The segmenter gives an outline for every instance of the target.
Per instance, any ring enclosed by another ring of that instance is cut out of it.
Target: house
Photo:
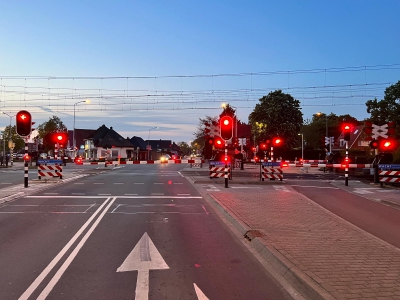
[[[147,158],[148,153],[147,150],[147,146],[146,142],[140,137],[134,136],[130,139],[130,141],[136,150],[135,154],[133,158],[135,160],[146,160]]]
[[[108,128],[103,124],[103,125],[85,139],[85,156],[90,159],[98,159],[105,158],[109,159],[126,158],[133,158],[135,150],[133,145],[129,139],[125,139],[115,131],[114,131],[112,127]]]
[[[68,130],[68,138],[69,136],[68,142],[67,149],[67,154],[72,158],[74,154],[79,155],[84,155],[85,153],[85,139],[89,136],[93,134],[96,130],[92,129],[79,129],[75,128],[75,137],[76,153],[74,153],[74,148],[73,150],[74,141],[73,143],[74,137],[74,131],[72,130]]]

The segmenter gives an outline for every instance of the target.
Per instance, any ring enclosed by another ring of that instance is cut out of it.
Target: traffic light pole
[[[28,186],[28,160],[26,159],[24,161],[24,187],[27,188]],[[26,158],[27,157],[28,153],[28,137],[25,137],[25,153],[24,158]]]
[[[228,163],[226,159],[225,162],[225,188],[228,188]],[[227,157],[228,153],[228,145],[226,139],[225,141],[225,157]]]
[[[349,167],[348,162],[349,164],[348,155],[348,142],[346,139],[346,160],[345,175],[345,186],[348,186],[348,173]]]

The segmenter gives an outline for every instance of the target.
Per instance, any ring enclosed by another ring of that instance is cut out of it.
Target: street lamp
[[[302,160],[302,163],[304,163],[304,146],[303,148],[304,144],[304,134],[302,133],[297,134],[300,135],[301,135],[302,139],[301,140],[302,146],[301,144],[302,158],[301,156]]]
[[[74,104],[74,111],[73,128],[73,150],[74,156],[73,154],[74,158],[76,155],[75,148],[76,148],[75,131],[75,109],[76,105],[80,103],[84,103],[89,104],[90,102],[90,100],[81,100],[83,101],[79,101],[75,103]]]
[[[11,116],[7,113],[3,111],[1,111],[1,113],[6,115],[10,118],[9,135],[9,148],[12,144],[12,140],[11,129],[11,119],[15,116]],[[5,138],[3,133],[3,150],[4,160],[5,158]],[[10,151],[10,165],[13,166],[13,156],[11,150]]]
[[[154,129],[158,129],[157,125],[156,127],[150,128],[149,130],[148,139],[147,148],[148,154],[147,158],[149,161],[150,157],[149,157],[150,155],[149,141],[150,139],[150,131]]]

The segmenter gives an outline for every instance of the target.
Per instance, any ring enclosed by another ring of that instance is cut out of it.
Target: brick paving
[[[265,186],[254,188],[220,188],[218,192],[207,192],[211,197],[227,211],[229,215],[245,226],[247,230],[258,230],[262,236],[254,238],[268,249],[268,253],[278,253],[275,257],[306,281],[307,287],[317,291],[319,298],[332,299],[388,299],[400,299],[400,249],[377,238],[335,215],[294,190],[290,186],[284,185],[287,191],[277,188],[283,184],[267,182]],[[386,198],[397,197],[399,191],[384,193]],[[369,188],[367,184],[358,183],[358,188]],[[236,183],[230,182],[231,187]]]

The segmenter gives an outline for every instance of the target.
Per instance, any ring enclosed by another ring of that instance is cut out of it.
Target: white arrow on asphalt
[[[210,299],[206,297],[204,293],[200,290],[196,284],[194,282],[194,286],[197,297],[200,300],[208,300]]]
[[[122,264],[117,270],[117,272],[135,271],[136,269],[138,272],[135,297],[136,300],[147,300],[149,292],[149,270],[169,269],[169,268],[152,241],[146,232],[142,237],[128,256]]]

